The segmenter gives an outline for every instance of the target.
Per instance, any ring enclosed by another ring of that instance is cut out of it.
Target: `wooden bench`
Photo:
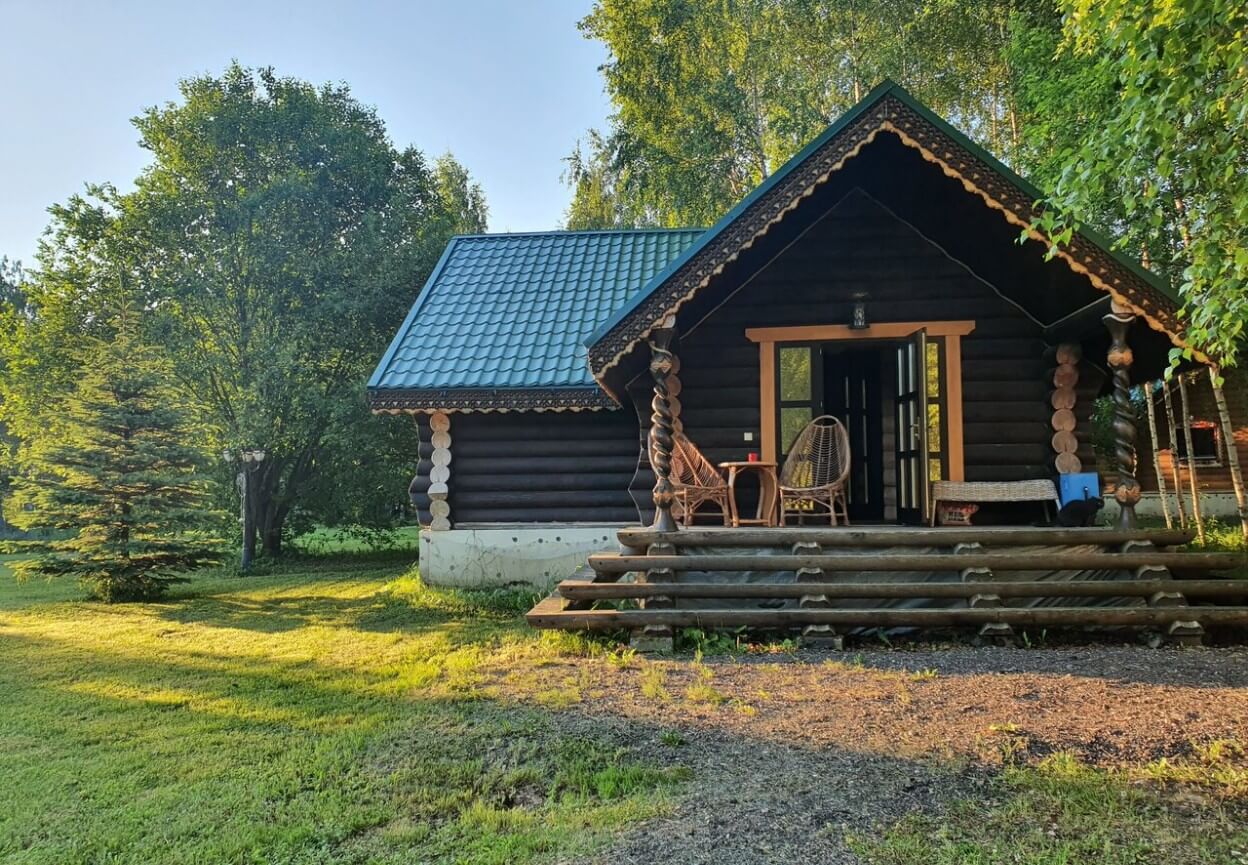
[[[930,525],[936,525],[938,504],[943,503],[963,503],[976,506],[988,502],[1009,502],[1036,501],[1044,503],[1045,518],[1049,517],[1048,503],[1053,502],[1056,510],[1059,499],[1055,485],[1049,479],[995,482],[937,481],[932,484]]]

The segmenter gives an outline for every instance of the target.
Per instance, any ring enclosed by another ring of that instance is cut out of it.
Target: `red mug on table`
[[[747,455],[747,460],[750,462],[759,462],[759,452],[749,452]]]

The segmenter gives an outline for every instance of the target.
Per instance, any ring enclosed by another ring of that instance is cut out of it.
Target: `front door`
[[[891,346],[876,344],[824,343],[823,351],[824,412],[840,419],[847,429],[850,444],[851,464],[847,494],[849,516],[853,523],[880,521],[885,518],[884,478],[885,462],[884,413],[882,395],[885,363],[890,362]]]
[[[896,346],[897,382],[895,406],[896,444],[897,514],[900,522],[916,524],[924,522],[927,511],[928,485],[928,394],[927,367],[928,351],[926,330],[919,330],[910,339]]]

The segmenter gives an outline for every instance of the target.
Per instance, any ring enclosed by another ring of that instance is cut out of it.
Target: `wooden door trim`
[[[761,454],[764,461],[779,461],[775,430],[776,399],[775,348],[777,343],[796,342],[831,342],[847,340],[899,339],[911,336],[921,329],[926,329],[928,336],[945,337],[945,391],[946,395],[949,481],[965,480],[963,429],[963,403],[961,337],[972,333],[977,323],[972,320],[885,323],[875,324],[863,329],[853,329],[846,325],[815,325],[786,327],[748,328],[745,332],[747,339],[759,345]]]

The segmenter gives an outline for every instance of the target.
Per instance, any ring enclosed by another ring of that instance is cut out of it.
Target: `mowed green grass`
[[[474,664],[485,655],[542,653],[541,644],[516,614],[527,598],[442,594],[422,587],[406,563],[344,560],[295,564],[263,577],[199,576],[164,603],[109,606],[82,601],[74,584],[16,583],[0,559],[0,861],[7,863],[184,863],[523,862],[591,848],[611,829],[659,812],[678,773],[650,768],[593,736],[562,734],[543,711],[494,702],[476,684]]]

